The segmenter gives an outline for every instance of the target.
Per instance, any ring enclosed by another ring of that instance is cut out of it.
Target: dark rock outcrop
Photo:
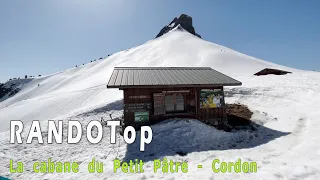
[[[158,35],[155,37],[157,38],[168,32],[176,27],[180,25],[183,29],[187,30],[188,32],[201,38],[201,36],[195,32],[195,28],[193,26],[192,21],[192,17],[185,14],[181,14],[179,18],[174,18],[172,22],[164,27],[165,28],[162,28]]]
[[[13,96],[20,91],[20,88],[15,88],[15,84],[11,84],[10,86],[6,86],[5,84],[0,84],[0,103],[5,96],[11,97]]]

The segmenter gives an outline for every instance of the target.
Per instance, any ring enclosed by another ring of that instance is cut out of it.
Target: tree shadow
[[[137,131],[136,136],[136,140],[133,144],[127,145],[127,151],[125,156],[122,161],[127,162],[136,159],[140,159],[145,162],[152,161],[155,159],[161,159],[166,156],[174,156],[176,155],[183,156],[193,152],[200,152],[214,150],[245,149],[254,147],[265,144],[277,138],[290,134],[289,132],[283,132],[271,129],[255,123],[253,122],[250,124],[253,128],[238,130],[234,130],[230,132],[221,131],[211,126],[205,124],[197,120],[187,119],[175,119],[171,120],[167,120],[151,126],[153,133],[153,138],[150,144],[145,144],[145,152],[140,152],[140,131]]]
[[[123,110],[123,98],[122,100],[118,100],[101,107],[97,108],[87,112],[80,114],[82,116],[91,116],[92,114],[105,113],[109,111],[118,111]]]

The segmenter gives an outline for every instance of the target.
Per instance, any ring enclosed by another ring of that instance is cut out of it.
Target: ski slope
[[[34,79],[24,85],[19,93],[12,97],[0,102],[0,175],[17,179],[140,179],[273,179],[320,179],[320,135],[317,131],[320,127],[320,73],[299,70],[286,67],[261,60],[204,40],[192,35],[179,27],[164,35],[134,48],[119,52],[105,59],[86,64],[82,66]],[[108,118],[110,112],[119,117],[122,111],[121,107],[122,91],[105,88],[114,67],[121,66],[208,66],[239,80],[244,84],[240,87],[226,88],[226,103],[241,103],[247,105],[254,113],[252,119],[257,125],[257,131],[223,132],[194,120],[168,121],[153,126],[154,138],[151,144],[146,146],[146,153],[137,152],[139,143],[135,143],[129,146],[124,143],[122,137],[118,136],[117,144],[113,145],[109,143],[110,132],[108,128],[104,129],[104,139],[97,145],[90,144],[84,137],[79,144],[73,145],[64,144],[60,145],[42,144],[9,144],[9,120],[22,120],[26,126],[33,120],[39,120],[45,125],[47,120],[56,119],[62,119],[66,121],[70,119],[80,120],[85,124],[91,120],[98,120],[102,117]],[[8,172],[9,159],[26,162],[26,169],[32,169],[32,163],[36,161],[46,161],[49,157],[58,161],[80,161],[80,172],[75,174],[49,174],[26,172],[22,174],[12,174]],[[249,161],[256,161],[259,168],[257,173],[238,174],[236,173],[218,174],[211,172],[211,161],[216,158],[226,161],[234,161],[240,158]],[[152,173],[153,165],[151,159],[165,157],[178,161],[189,161],[189,172],[185,174],[172,174]],[[146,173],[131,174],[113,173],[112,162],[116,158],[124,159],[133,158],[140,158],[146,160]],[[269,76],[257,77],[252,75],[266,67],[287,70],[294,73],[283,76]],[[87,173],[87,164],[94,157],[105,164],[104,173]],[[184,151],[187,156],[179,156],[176,151]],[[201,163],[204,168],[199,170],[196,165]]]

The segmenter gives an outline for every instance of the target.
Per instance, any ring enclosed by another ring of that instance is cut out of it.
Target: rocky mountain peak
[[[193,27],[192,18],[192,17],[185,14],[181,14],[178,18],[176,17],[167,25],[163,28],[161,30],[156,37],[157,38],[168,32],[176,27],[180,25],[183,29],[187,30],[188,32],[201,38],[201,36],[195,32],[195,28]]]

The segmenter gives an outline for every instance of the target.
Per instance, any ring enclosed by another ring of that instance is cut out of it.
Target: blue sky
[[[139,45],[155,37],[162,27],[167,24],[175,17],[185,13],[193,17],[193,22],[197,33],[201,35],[204,39],[233,49],[255,57],[283,65],[308,70],[320,70],[320,0],[271,0],[265,1],[249,0],[193,1],[178,0],[174,1],[168,0],[157,1],[143,0],[55,0],[21,0],[13,1],[5,0],[0,2],[0,82],[4,82],[10,78],[28,75],[49,74],[76,66],[118,51]]]

